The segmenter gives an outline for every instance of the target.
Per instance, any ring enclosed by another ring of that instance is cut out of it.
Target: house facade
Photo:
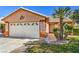
[[[58,27],[56,28],[60,28],[60,22],[59,18],[55,18],[49,17],[49,33],[53,33],[53,28]],[[63,21],[63,23],[71,24],[73,27],[73,21],[71,19],[67,18],[66,17]]]
[[[20,8],[18,9],[9,15],[3,18],[2,21],[5,22],[5,29],[3,35],[9,37],[19,37],[34,38],[39,38],[45,36],[47,34],[52,33],[52,30],[54,26],[59,26],[59,20],[55,19],[57,20],[52,20],[54,19],[45,15],[43,15],[34,11],[23,8]],[[63,21],[71,24],[72,24],[72,21],[70,20],[66,20],[68,21]]]

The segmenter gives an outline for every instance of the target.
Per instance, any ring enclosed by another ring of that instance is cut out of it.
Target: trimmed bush
[[[76,28],[74,29],[73,30],[74,35],[79,35],[79,28]]]

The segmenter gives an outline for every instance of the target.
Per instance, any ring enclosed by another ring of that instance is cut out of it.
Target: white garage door
[[[28,23],[10,23],[9,26],[9,36],[14,37],[21,37],[34,38],[39,38],[39,22],[30,22]]]

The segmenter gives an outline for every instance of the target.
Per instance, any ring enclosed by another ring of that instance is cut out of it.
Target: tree
[[[70,17],[72,20],[73,18],[74,23],[76,19],[77,21],[79,18],[79,9],[75,9],[75,11],[74,9]]]
[[[79,9],[75,9],[75,11],[74,9],[70,17],[73,21],[73,25],[75,25],[76,21],[79,20]]]
[[[68,7],[62,7],[54,10],[56,11],[53,13],[53,17],[55,18],[59,18],[60,20],[60,35],[59,33],[60,37],[60,40],[63,40],[63,18],[64,20],[67,16],[68,18],[71,12],[71,9]]]
[[[73,20],[73,28],[77,20],[79,20],[79,9],[74,9],[76,10],[73,10],[70,17],[69,18]]]
[[[71,33],[72,33],[73,27],[72,25],[65,23],[64,26],[64,39],[67,39],[68,34]]]

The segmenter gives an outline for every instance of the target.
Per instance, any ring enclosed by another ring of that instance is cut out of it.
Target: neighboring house
[[[43,34],[46,35],[44,34],[48,34],[52,32],[53,26],[54,26],[58,25],[59,27],[58,23],[59,25],[59,19],[54,20],[54,19],[45,15],[43,15],[34,11],[28,9],[22,8],[17,9],[15,12],[14,12],[7,16],[2,19],[3,22],[4,20],[5,24],[5,30],[3,34],[5,35],[3,36],[15,37],[19,37],[34,38],[39,38],[43,36]],[[65,22],[73,24],[71,23],[73,22],[69,19],[70,20],[65,20]]]

